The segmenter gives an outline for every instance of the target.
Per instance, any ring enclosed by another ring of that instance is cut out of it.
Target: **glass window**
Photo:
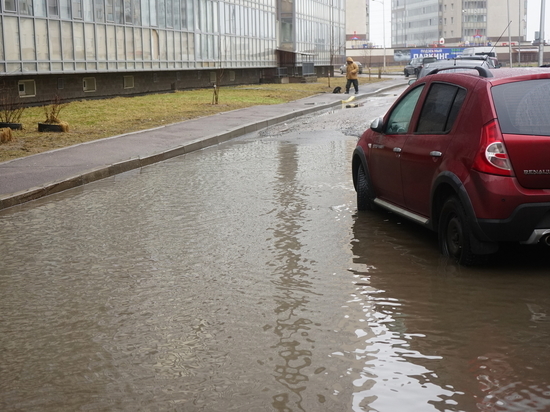
[[[167,27],[166,26],[166,17],[165,0],[158,0],[157,5],[158,9],[157,19],[157,23],[158,27],[163,28]]]
[[[125,28],[126,40],[126,60],[134,60],[134,43],[133,28],[131,27],[127,27]]]
[[[193,0],[186,0],[187,2],[187,12],[186,10],[187,16],[187,27],[190,31],[194,29],[194,11]]]
[[[123,76],[123,88],[126,89],[134,88],[134,76]]]
[[[117,51],[117,60],[119,61],[123,61],[125,60],[124,37],[124,28],[122,27],[117,27],[116,29]]]
[[[123,23],[123,0],[114,0],[115,8],[115,22],[121,24]]]
[[[503,84],[492,88],[492,94],[498,116],[498,120],[503,133],[526,135],[550,136],[550,107],[548,104],[548,97],[550,94],[550,79],[538,79],[536,80],[525,81]]]
[[[166,37],[166,31],[162,30],[158,32],[159,36],[159,47],[160,59],[162,60],[166,60],[167,58],[167,50],[166,46],[167,42]]]
[[[135,56],[135,60],[142,60],[143,58],[143,51],[141,35],[141,29],[139,28],[135,28],[134,31],[134,42]]]
[[[95,13],[95,21],[98,22],[104,22],[105,20],[105,8],[104,1],[102,0],[96,0],[94,1]]]
[[[3,37],[2,32],[3,34],[2,27],[2,21],[0,18],[0,60],[5,60],[3,45]],[[2,65],[0,65],[0,72],[2,68]]]
[[[156,10],[157,4],[157,0],[150,0],[150,25],[153,26],[157,26],[157,8]]]
[[[73,18],[78,19],[82,19],[83,15],[82,5],[82,1],[80,0],[73,0],[72,3],[72,14]]]
[[[32,97],[36,95],[36,88],[35,81],[33,80],[19,80],[18,83],[19,96],[22,97]]]
[[[46,0],[34,0],[34,15],[38,17],[46,17]]]
[[[33,15],[33,5],[32,0],[19,0],[19,13],[22,15]]]
[[[28,18],[21,18],[20,22],[21,34],[21,44],[22,60],[35,60],[35,40],[34,31],[33,20]]]
[[[136,25],[141,25],[141,13],[140,0],[131,0],[132,2],[133,20],[133,24]]]
[[[424,85],[417,87],[408,93],[398,104],[393,110],[389,117],[386,129],[386,134],[403,134],[407,133],[413,113],[421,93],[423,89]]]
[[[143,59],[146,60],[151,60],[151,31],[148,29],[144,29],[142,33],[143,41],[142,40],[143,48]]]
[[[167,31],[167,59],[171,61],[175,60],[174,59],[174,33],[171,31]]]
[[[133,22],[132,4],[131,0],[124,0],[124,15],[125,23],[128,24],[132,24]]]
[[[170,28],[174,27],[173,26],[173,4],[172,0],[165,0],[166,4],[166,26]]]
[[[446,84],[434,83],[430,88],[420,115],[417,130],[418,133],[445,133],[451,130],[455,119],[462,104],[466,93],[465,90],[453,85]]]
[[[114,22],[115,15],[114,12],[114,4],[113,0],[106,0],[106,21],[109,22]]]
[[[85,24],[85,33],[86,55],[86,59],[89,60],[96,60],[95,40],[94,25],[92,24]]]
[[[107,58],[106,39],[106,27],[103,25],[96,25],[97,37],[97,59],[100,60],[106,60]]]
[[[150,7],[149,0],[142,0],[141,3],[141,9],[142,25],[145,26],[149,26],[150,24]]]
[[[181,27],[181,23],[180,0],[173,0],[173,7],[174,11],[173,16],[173,25],[175,29],[180,29]]]
[[[96,90],[96,79],[93,77],[85,77],[87,78],[83,78],[83,91],[88,92],[95,92]]]
[[[37,60],[49,60],[49,49],[47,33],[47,20],[37,19],[35,21],[35,40],[37,56]]]
[[[47,0],[48,10],[48,16],[53,17],[59,16],[59,10],[58,1],[56,0]]]
[[[182,50],[181,52],[182,45],[181,36],[179,36],[183,33],[175,32],[174,35],[175,39],[174,43],[175,47],[175,55],[174,57],[175,61],[181,61],[182,59]]]
[[[75,57],[76,60],[85,60],[84,32],[84,27],[83,23],[73,23],[73,29]]]
[[[107,56],[108,60],[113,61],[117,60],[116,59],[116,44],[115,27],[109,24],[106,28],[106,32],[107,52]]]
[[[87,21],[93,21],[93,0],[83,0],[83,8],[84,20]]]
[[[61,60],[61,37],[59,21],[50,20],[49,23],[50,33],[49,31],[50,49],[50,60]]]
[[[60,8],[61,18],[65,19],[69,19],[72,17],[71,14],[71,0],[60,0]]]
[[[16,10],[16,0],[4,0],[4,10],[6,11],[10,11],[15,12]]]
[[[67,22],[63,21],[62,24],[62,29],[63,51],[63,60],[74,60],[73,36],[72,30],[72,26],[71,22]]]

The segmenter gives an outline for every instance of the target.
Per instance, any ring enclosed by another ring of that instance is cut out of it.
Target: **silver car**
[[[420,71],[417,77],[419,79],[427,75],[436,73],[442,69],[449,69],[456,66],[456,71],[463,71],[473,69],[476,67],[480,67],[488,69],[495,69],[496,67],[491,59],[481,56],[469,56],[467,57],[459,57],[451,59],[439,60],[425,65]]]

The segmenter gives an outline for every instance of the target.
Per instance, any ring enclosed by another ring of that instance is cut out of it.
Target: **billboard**
[[[465,47],[448,48],[426,48],[410,49],[410,58],[423,57],[435,57],[440,60],[453,58],[462,55]]]

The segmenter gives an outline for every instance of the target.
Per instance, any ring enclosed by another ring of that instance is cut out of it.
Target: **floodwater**
[[[462,269],[439,255],[435,235],[385,212],[357,213],[349,162],[358,135],[390,97],[353,109],[323,113],[273,127],[235,141],[121,175],[0,212],[0,411],[377,411],[550,411],[549,249],[509,247],[484,266]]]

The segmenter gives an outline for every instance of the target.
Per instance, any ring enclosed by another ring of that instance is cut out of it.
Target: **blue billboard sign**
[[[464,47],[458,47],[454,48],[426,48],[410,49],[410,58],[425,57],[435,57],[440,60],[453,58],[458,56],[462,54],[464,50]]]

